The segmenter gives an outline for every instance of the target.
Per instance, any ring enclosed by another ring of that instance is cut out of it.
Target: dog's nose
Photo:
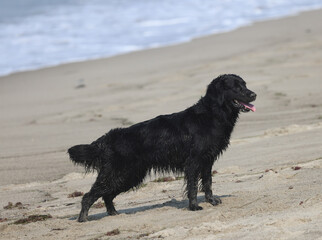
[[[251,98],[255,100],[257,95],[253,92],[248,96]]]

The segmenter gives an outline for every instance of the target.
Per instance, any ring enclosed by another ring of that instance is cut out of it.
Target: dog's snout
[[[253,99],[254,100],[255,100],[257,95],[255,94],[257,93],[251,92],[250,91],[249,97]]]

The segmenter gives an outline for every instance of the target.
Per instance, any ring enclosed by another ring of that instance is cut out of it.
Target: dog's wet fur
[[[232,74],[226,74],[218,77],[209,84],[205,95],[194,105],[180,112],[167,115],[161,115],[153,119],[138,123],[126,128],[120,128],[112,129],[106,134],[90,144],[76,145],[67,150],[73,163],[85,166],[86,171],[97,170],[98,176],[90,191],[83,196],[81,210],[78,221],[83,222],[87,220],[89,209],[98,198],[102,197],[109,215],[117,214],[113,204],[113,200],[118,194],[140,186],[147,174],[153,171],[184,173],[185,177],[187,195],[189,200],[189,209],[193,211],[202,209],[197,202],[198,183],[201,179],[201,186],[205,194],[205,200],[213,205],[221,204],[221,200],[212,194],[212,165],[228,146],[231,134],[241,111],[245,112],[250,111],[240,104],[236,104],[237,101],[248,103],[256,100],[256,94],[248,89],[244,80],[239,76]]]

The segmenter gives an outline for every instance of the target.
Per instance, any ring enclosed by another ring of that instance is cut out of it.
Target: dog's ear
[[[222,106],[223,105],[225,100],[225,96],[222,88],[218,93],[217,101],[218,101],[219,106]]]
[[[212,102],[216,102],[218,104],[216,105],[222,106],[224,102],[225,98],[224,93],[224,88],[222,79],[219,77],[215,79],[208,85],[206,96],[212,100]]]

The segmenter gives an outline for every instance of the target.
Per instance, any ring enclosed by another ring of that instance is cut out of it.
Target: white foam
[[[150,20],[142,22],[139,24],[143,27],[157,27],[161,26],[176,25],[189,22],[189,19],[187,18],[176,18],[178,19],[174,19],[156,20]]]

